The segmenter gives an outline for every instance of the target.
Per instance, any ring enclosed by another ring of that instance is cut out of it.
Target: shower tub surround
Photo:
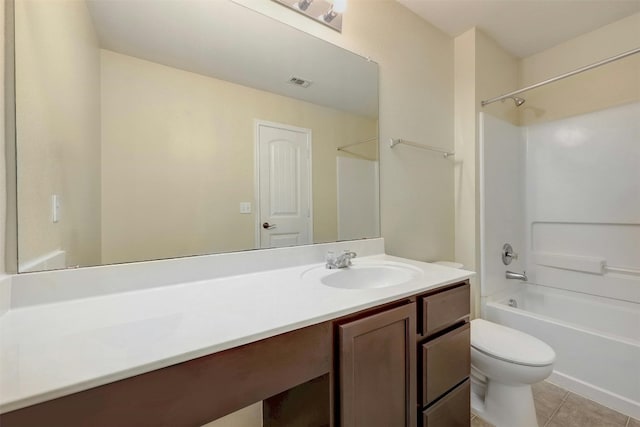
[[[0,338],[2,342],[0,354],[0,414],[77,392],[293,331],[450,284],[458,283],[472,276],[471,272],[384,255],[384,243],[381,238],[359,241],[255,251],[151,262],[29,274],[14,276],[9,310],[0,317]],[[399,285],[370,289],[340,289],[302,280],[302,274],[312,268],[324,268],[319,262],[329,250],[340,251],[349,249],[358,253],[357,262],[389,263],[400,262],[418,272],[416,277]]]
[[[640,121],[640,103],[632,103],[596,112],[521,128],[481,113],[481,279],[483,317],[527,332],[547,342],[556,350],[557,360],[551,380],[569,389],[636,418],[640,417],[640,247]],[[521,257],[507,266],[502,263],[500,252],[503,243],[511,243]],[[505,270],[526,271],[529,282],[521,291],[518,281],[504,279]],[[511,298],[518,304],[518,308],[507,306]]]

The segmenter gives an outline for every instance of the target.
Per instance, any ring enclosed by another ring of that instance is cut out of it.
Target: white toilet
[[[552,372],[555,359],[555,352],[548,344],[532,336],[517,330],[481,319],[473,319],[471,323],[471,404],[473,411],[483,419],[497,427],[538,427],[531,385],[546,379]],[[452,268],[463,268],[463,264],[447,261],[437,261],[436,264]]]
[[[531,385],[545,379],[552,373],[555,356],[554,350],[541,340],[520,331],[481,319],[476,319],[471,322],[471,350],[472,380],[471,404],[473,411],[482,418],[498,427],[538,427],[533,399]]]

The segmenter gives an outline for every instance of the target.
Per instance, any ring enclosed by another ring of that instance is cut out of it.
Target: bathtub
[[[557,355],[553,373],[548,381],[640,420],[640,304],[616,300],[572,292],[527,283],[518,291],[502,299],[488,302],[483,307],[484,318],[526,332],[546,342],[553,347]],[[517,306],[509,306],[511,299]]]

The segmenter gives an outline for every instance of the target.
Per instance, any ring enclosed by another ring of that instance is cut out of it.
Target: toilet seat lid
[[[517,364],[529,366],[547,366],[552,364],[555,359],[555,352],[548,344],[532,336],[517,330],[481,319],[474,319],[471,323],[471,346],[475,349],[498,359]]]

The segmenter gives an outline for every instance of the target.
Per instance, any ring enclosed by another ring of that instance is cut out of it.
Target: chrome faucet
[[[336,256],[333,251],[329,251],[326,256],[326,269],[337,269],[346,268],[352,265],[351,260],[357,256],[357,253],[347,250],[345,250],[341,255]]]
[[[522,274],[513,272],[511,271],[506,271],[505,277],[508,279],[514,279],[524,281],[526,282],[528,280],[526,275],[526,271],[525,270]]]

